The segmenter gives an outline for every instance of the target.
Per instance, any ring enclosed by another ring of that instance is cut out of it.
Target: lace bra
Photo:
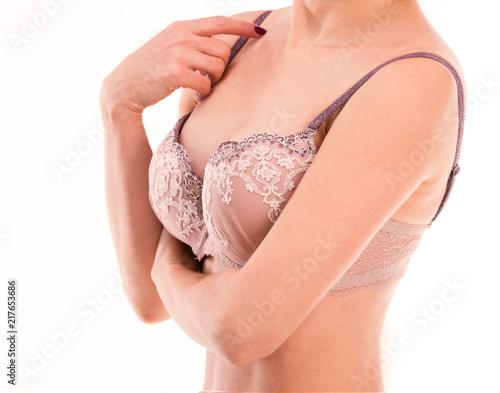
[[[391,59],[373,69],[335,101],[321,112],[304,130],[285,136],[266,132],[253,134],[240,141],[224,141],[209,158],[204,170],[203,178],[192,170],[187,152],[178,140],[182,127],[195,108],[179,119],[154,152],[149,169],[149,198],[153,211],[169,233],[190,246],[200,262],[207,255],[212,255],[220,271],[243,267],[277,220],[318,151],[313,140],[321,124],[339,108],[374,74],[385,65],[401,59],[423,57],[439,61],[452,72],[458,85],[459,125],[458,140],[454,163],[450,173],[444,197],[435,215],[429,224],[413,224],[389,219],[379,230],[353,264],[329,291],[330,295],[343,296],[361,289],[377,289],[404,275],[411,256],[416,249],[426,229],[431,227],[446,202],[460,168],[458,164],[464,123],[464,107],[463,88],[458,73],[448,61],[437,55],[425,52],[413,52]],[[241,37],[232,48],[229,64],[248,38]],[[253,22],[259,25],[271,11],[266,11]]]

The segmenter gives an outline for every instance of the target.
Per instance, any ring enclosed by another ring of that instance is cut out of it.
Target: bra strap
[[[437,55],[427,52],[412,52],[386,61],[369,72],[360,80],[346,91],[333,103],[326,108],[309,124],[308,128],[315,130],[319,129],[322,123],[343,105],[347,102],[352,95],[379,70],[386,65],[401,59],[414,58],[421,57],[435,60],[443,64],[450,70],[454,77],[457,85],[458,96],[459,126],[456,151],[452,168],[449,176],[445,193],[441,203],[436,213],[432,219],[431,224],[437,218],[447,201],[456,177],[460,170],[458,163],[461,149],[465,115],[464,90],[462,82],[458,73],[454,67],[445,59]]]
[[[230,64],[236,55],[247,41],[248,41],[249,37],[239,37],[239,38],[232,47],[230,55],[227,66],[226,67]],[[254,24],[259,26],[272,11],[273,10],[268,10],[259,15],[254,21]]]

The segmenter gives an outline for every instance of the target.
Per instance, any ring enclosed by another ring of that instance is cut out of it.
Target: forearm
[[[204,348],[226,356],[230,349],[227,345],[234,341],[224,338],[229,333],[226,329],[225,320],[226,313],[231,302],[230,289],[232,280],[238,271],[234,269],[212,274],[204,274],[192,271],[181,264],[169,264],[161,268],[153,278],[161,298],[172,317],[185,333]]]
[[[148,194],[148,170],[152,153],[142,121],[141,116],[133,115],[124,110],[120,113],[101,105],[105,134],[105,182],[106,202],[111,233],[118,261],[124,289],[127,298],[138,317],[145,322],[152,323],[170,318],[159,296],[150,274],[162,228],[150,205]]]

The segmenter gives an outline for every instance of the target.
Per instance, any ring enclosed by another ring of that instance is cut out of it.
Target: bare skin
[[[193,97],[194,90],[200,90],[203,99],[183,127],[179,142],[192,149],[189,153],[193,170],[201,175],[209,156],[224,141],[242,139],[268,126],[273,115],[268,108],[285,108],[296,116],[281,133],[285,135],[302,129],[325,107],[331,103],[368,71],[388,59],[408,52],[425,51],[441,55],[450,61],[463,77],[459,63],[451,50],[443,41],[424,17],[415,1],[404,1],[403,11],[395,13],[388,23],[361,48],[355,46],[360,33],[349,27],[360,25],[362,31],[374,21],[366,7],[387,6],[386,1],[356,2],[336,1],[296,1],[293,6],[274,10],[261,26],[268,30],[264,37],[249,40],[226,70],[222,79],[210,89],[199,81],[197,86],[185,86],[179,106],[181,116],[197,104]],[[207,349],[205,382],[202,389],[217,391],[310,391],[379,392],[384,390],[379,347],[381,333],[387,309],[399,281],[377,291],[360,291],[346,297],[325,296],[280,347],[270,355],[241,366],[234,365],[214,350]],[[436,212],[443,196],[456,145],[456,132],[448,138],[449,143],[434,160],[433,172],[391,217],[396,220],[420,224],[428,223]],[[122,276],[128,265],[131,277],[141,275],[153,266],[155,239],[157,244],[156,259],[163,254],[174,260],[186,250],[164,232],[146,207],[147,184],[141,184],[142,200],[151,231],[148,258],[140,271],[132,269],[133,261],[123,263]],[[170,318],[152,284],[145,276],[142,285],[129,284],[129,299],[143,320],[152,323]],[[128,126],[140,129],[140,113],[145,108],[127,105],[123,111],[130,114]],[[330,129],[335,125],[336,113],[322,125],[313,142],[319,147]],[[212,258],[204,258],[203,274],[218,273]],[[262,10],[232,16],[251,23]],[[238,37],[222,34],[214,37],[231,45]],[[127,237],[116,235],[125,259]],[[142,175],[151,156],[149,152],[139,154],[144,165]],[[119,144],[109,139],[109,156],[114,158],[112,148]],[[214,136],[209,147],[203,135],[208,133]],[[458,117],[456,122],[447,126],[452,132],[458,128]],[[122,132],[134,143],[132,133]],[[138,237],[133,237],[137,242],[137,250],[142,249]],[[328,15],[338,15],[338,20],[329,19]],[[110,122],[118,129],[120,122]],[[144,306],[154,301],[154,308]],[[389,91],[398,87],[386,86]],[[412,59],[416,63],[426,60]]]
[[[205,163],[221,142],[228,140],[240,140],[267,126],[273,114],[268,108],[287,108],[287,112],[296,114],[294,121],[281,133],[286,134],[302,129],[323,109],[368,71],[389,58],[415,51],[426,51],[440,55],[449,60],[461,74],[461,67],[452,51],[433,29],[413,1],[411,6],[406,8],[362,50],[346,50],[341,48],[300,46],[289,50],[284,49],[287,44],[286,36],[293,11],[291,6],[274,10],[261,25],[269,31],[262,39],[248,41],[226,71],[224,79],[216,85],[185,124],[179,140],[182,145],[191,147],[192,151],[202,151],[206,154],[190,154],[191,165],[195,172],[202,175]],[[300,326],[275,353],[243,367],[234,367],[215,352],[207,351],[204,390],[225,391],[240,385],[253,390],[279,388],[283,391],[287,389],[320,390],[379,392],[384,390],[379,348],[380,336],[388,307],[399,280],[381,290],[375,291],[363,290],[346,297],[326,296]],[[417,190],[393,215],[393,219],[411,223],[424,224],[430,221],[442,200],[448,174],[450,159],[449,154],[442,156],[436,166],[435,176],[420,186]],[[337,112],[322,125],[315,138],[315,144],[319,146],[336,118]],[[188,112],[194,105],[190,92],[186,91],[180,104],[181,115]],[[204,258],[203,273],[215,273],[219,272],[211,255]],[[221,128],[228,133],[214,139],[208,148],[203,134],[220,135]],[[251,79],[252,83],[245,87],[243,96],[240,81]],[[245,14],[250,22],[263,11]],[[450,145],[449,152],[454,153],[455,145]],[[204,146],[198,146],[197,141],[203,141]],[[247,108],[251,109],[252,116],[248,116]],[[449,128],[459,127],[457,122]]]

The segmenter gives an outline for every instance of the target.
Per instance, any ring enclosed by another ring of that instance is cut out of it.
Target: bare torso
[[[223,77],[184,125],[179,142],[205,154],[190,154],[192,169],[201,175],[210,154],[223,142],[229,140],[240,140],[269,126],[278,111],[291,114],[289,123],[277,132],[285,135],[302,130],[323,109],[330,104],[368,71],[392,57],[415,51],[425,51],[437,54],[449,60],[461,74],[461,68],[453,53],[420,13],[410,11],[404,21],[372,38],[366,47],[346,51],[334,48],[303,47],[285,55],[280,50],[284,45],[290,21],[291,7],[273,10],[263,24],[268,31],[262,39],[249,40],[231,63]],[[218,391],[384,391],[380,359],[380,339],[385,317],[390,301],[400,280],[378,291],[362,290],[345,297],[326,296],[281,347],[271,355],[242,367],[234,367],[217,354],[207,350],[204,389]],[[429,223],[436,212],[443,196],[456,145],[450,143],[448,156],[439,157],[434,177],[421,185],[391,217],[396,220],[420,224]],[[316,147],[320,145],[337,114],[333,114],[321,127],[315,137]],[[217,269],[210,255],[204,259],[203,273],[216,273]],[[207,132],[218,136],[207,146],[206,138],[200,137]],[[248,20],[253,21],[263,10],[248,14]]]

